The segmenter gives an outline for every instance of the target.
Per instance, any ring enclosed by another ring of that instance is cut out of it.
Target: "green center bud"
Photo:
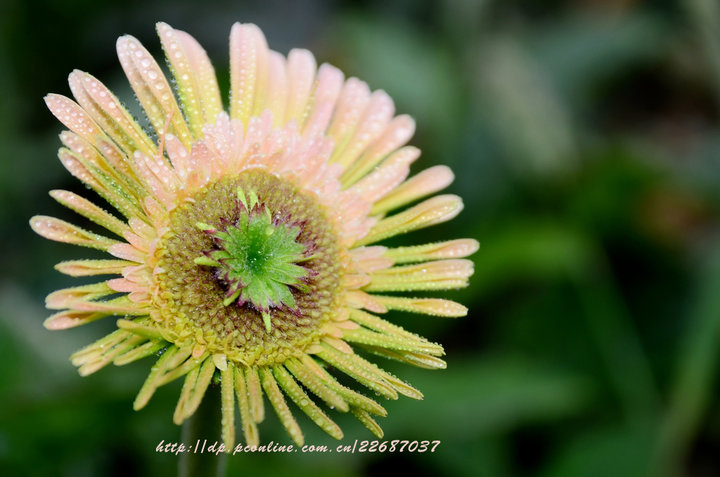
[[[236,222],[219,228],[200,222],[195,225],[213,238],[216,248],[195,259],[195,263],[202,266],[215,267],[215,275],[228,289],[223,303],[226,307],[235,302],[239,306],[249,304],[261,313],[267,332],[271,331],[271,308],[284,308],[295,311],[297,307],[291,288],[307,292],[307,286],[303,281],[311,271],[297,264],[311,259],[306,246],[296,240],[301,231],[298,226],[281,222],[281,218],[274,218],[270,210],[259,203],[257,195],[251,190],[246,197],[242,189],[237,188],[239,216]]]

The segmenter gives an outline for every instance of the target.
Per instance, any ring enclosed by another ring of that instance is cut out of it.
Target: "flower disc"
[[[162,271],[154,276],[153,283],[156,306],[151,316],[156,326],[171,331],[176,337],[175,342],[182,345],[183,338],[206,343],[211,353],[224,353],[230,358],[246,364],[270,365],[282,363],[288,357],[302,353],[307,346],[318,340],[320,326],[330,319],[329,313],[338,306],[339,261],[337,238],[322,206],[310,194],[304,193],[291,183],[259,169],[251,169],[235,177],[227,177],[208,185],[170,213],[169,230],[162,236],[157,251],[158,265]],[[237,192],[238,188],[256,192],[259,202],[273,212],[273,219],[297,226],[300,230],[297,241],[314,252],[312,258],[302,264],[309,270],[306,291],[293,290],[296,309],[272,308],[272,331],[267,333],[260,313],[249,304],[222,304],[228,291],[212,268],[198,265],[193,260],[213,248],[213,239],[196,226],[199,221],[218,227],[239,220]]]

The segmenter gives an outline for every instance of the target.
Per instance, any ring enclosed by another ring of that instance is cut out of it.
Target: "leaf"
[[[410,435],[414,432],[426,434],[431,427],[434,439],[451,438],[455,441],[474,436],[502,433],[528,423],[552,421],[569,417],[584,411],[591,402],[593,389],[588,380],[579,375],[553,369],[548,366],[509,356],[499,356],[492,358],[483,356],[450,363],[447,370],[437,374],[416,370],[399,372],[400,377],[423,391],[425,398],[421,403],[401,402],[399,406],[389,402],[389,413],[394,417],[382,423],[387,435]],[[417,418],[419,412],[432,417],[434,426],[429,426],[426,421]]]

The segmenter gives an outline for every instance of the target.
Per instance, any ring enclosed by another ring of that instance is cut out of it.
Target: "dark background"
[[[481,242],[471,287],[446,295],[471,307],[469,316],[455,320],[396,314],[391,319],[446,345],[448,370],[430,372],[387,363],[387,367],[425,392],[425,401],[401,400],[385,403],[390,415],[381,422],[388,439],[441,439],[435,453],[246,455],[229,458],[229,475],[358,476],[383,474],[562,477],[569,476],[720,476],[720,411],[717,380],[720,333],[720,127],[720,7],[715,0],[662,1],[592,0],[302,1],[43,1],[1,0],[0,9],[0,472],[4,475],[173,475],[178,458],[154,452],[158,442],[179,440],[181,430],[170,421],[180,383],[162,387],[144,411],[132,412],[131,403],[149,368],[148,360],[80,379],[68,360],[69,354],[113,327],[111,320],[62,333],[43,329],[43,296],[55,289],[79,283],[51,269],[59,260],[88,257],[87,251],[43,240],[29,231],[28,218],[39,213],[73,219],[45,193],[54,187],[83,191],[55,158],[60,128],[41,100],[48,91],[70,95],[65,76],[75,68],[91,72],[134,107],[136,103],[115,56],[115,39],[126,32],[135,35],[159,58],[160,48],[152,25],[160,19],[195,36],[207,50],[227,91],[228,34],[233,21],[258,23],[273,49],[309,48],[318,58],[389,92],[400,111],[415,116],[419,128],[412,142],[424,151],[413,171],[439,163],[450,165],[459,177],[449,190],[464,197],[467,208],[457,220],[408,236],[408,243],[473,236]],[[336,415],[348,442],[373,437],[351,418]],[[289,441],[273,414],[260,428],[262,441]],[[297,413],[309,444],[338,445]]]

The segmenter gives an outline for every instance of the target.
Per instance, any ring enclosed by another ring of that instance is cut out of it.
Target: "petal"
[[[336,147],[334,157],[335,160],[339,158],[339,154],[350,139],[352,134],[366,107],[370,99],[370,91],[368,85],[364,82],[356,78],[349,78],[344,84],[339,96],[332,120],[326,134],[334,138]],[[345,168],[348,164],[340,164]]]
[[[318,376],[301,364],[301,362],[295,359],[289,359],[283,365],[291,372],[293,376],[307,388],[321,399],[332,409],[336,408],[343,412],[347,412],[349,409],[347,402],[338,394],[327,387]]]
[[[373,203],[380,199],[391,191],[402,182],[409,174],[410,166],[420,155],[420,150],[412,146],[408,146],[397,151],[393,154],[371,173],[355,184],[350,190],[360,196],[367,202]]]
[[[234,383],[235,371],[234,366],[226,366],[224,370],[221,370],[221,391],[222,435],[225,446],[228,453],[234,447],[235,439],[234,411],[235,407],[234,388]]]
[[[323,351],[317,354],[322,360],[346,374],[375,392],[389,399],[397,399],[398,395],[392,385],[386,381],[382,375],[375,372],[376,368],[366,361],[354,354],[350,355],[337,350],[326,344],[322,344]]]
[[[108,285],[107,282],[101,282],[99,283],[86,285],[58,290],[51,293],[46,297],[46,307],[50,309],[63,309],[72,307],[76,302],[93,300],[115,293]]]
[[[170,346],[160,357],[152,367],[150,372],[137,395],[133,403],[133,409],[136,410],[142,409],[150,399],[159,385],[157,382],[158,378],[165,372],[167,365],[178,351],[177,346]],[[194,369],[198,370],[199,366]]]
[[[329,124],[336,105],[337,100],[343,87],[344,76],[342,72],[336,68],[327,64],[323,64],[319,69],[313,94],[310,114],[303,126],[303,134],[310,136],[324,134]]]
[[[126,224],[89,201],[71,192],[62,190],[51,190],[50,196],[63,205],[94,222],[117,234],[122,236],[130,228]]]
[[[388,310],[372,296],[360,290],[352,290],[350,291],[346,291],[345,296],[345,301],[348,306],[352,308],[362,308],[379,313],[384,313]]]
[[[304,438],[299,426],[288,407],[284,398],[272,373],[268,370],[261,368],[260,372],[262,379],[263,388],[275,411],[279,419],[293,440],[298,446],[302,446],[304,442]]]
[[[340,164],[345,168],[349,167],[367,147],[371,143],[379,137],[388,125],[393,116],[395,110],[393,101],[384,91],[380,90],[372,93],[366,106],[354,129],[353,135],[344,147],[338,147],[332,159]]]
[[[120,366],[125,365],[146,357],[150,356],[156,353],[166,346],[166,343],[162,341],[149,341],[115,357],[113,361],[113,365]]]
[[[425,197],[445,188],[452,183],[454,179],[454,175],[448,167],[444,166],[435,166],[423,171],[406,181],[376,203],[374,205],[371,212],[373,214],[381,214],[396,209],[421,198]]]
[[[368,414],[368,412],[362,409],[354,407],[351,410],[358,420],[379,439],[382,439],[384,435],[384,432],[374,419]]]
[[[447,363],[440,358],[423,353],[419,353],[404,351],[398,351],[380,348],[368,348],[373,354],[398,361],[418,367],[426,369],[446,369]]]
[[[246,127],[253,111],[253,107],[257,96],[262,100],[262,96],[258,94],[259,90],[264,87],[265,80],[267,73],[268,52],[267,43],[263,34],[256,25],[235,23],[231,29],[230,42],[231,97],[230,112],[231,119],[239,119]]]
[[[459,317],[466,316],[468,311],[466,307],[453,301],[435,298],[413,298],[389,296],[382,296],[374,295],[374,298],[390,310],[398,310],[444,317]]]
[[[66,310],[52,315],[45,320],[43,324],[44,327],[49,330],[63,330],[83,325],[108,316],[108,314],[103,313],[79,311],[75,310]]]
[[[165,23],[160,22],[156,26],[167,59],[171,68],[183,110],[187,118],[193,137],[198,138],[202,137],[202,126],[215,121],[216,116],[222,111],[222,103],[214,69],[204,49],[188,34],[179,30],[175,30]]]
[[[424,353],[432,355],[440,355],[444,354],[442,346],[423,340],[412,339],[400,336],[388,335],[371,331],[367,329],[360,328],[353,330],[348,330],[343,333],[343,339],[353,343],[382,348],[404,351]]]
[[[246,385],[247,385],[250,408],[253,419],[258,423],[264,421],[264,409],[261,386],[257,370],[253,368],[248,368],[244,370]]]
[[[80,158],[102,184],[106,187],[121,187],[121,192],[136,204],[143,194],[142,189],[136,179],[137,177],[128,160],[107,139],[98,138],[97,146],[94,146],[72,132],[65,131],[60,134],[61,142]]]
[[[365,245],[371,243],[450,220],[459,214],[463,207],[462,199],[455,195],[441,195],[429,199],[411,208],[392,216],[385,218],[377,223],[363,239],[359,241],[356,245]]]
[[[312,400],[301,388],[284,367],[278,366],[273,367],[273,374],[278,383],[285,392],[306,415],[322,429],[331,436],[339,440],[343,438],[343,433],[337,424],[330,419]]]
[[[78,102],[90,115],[102,129],[108,135],[124,150],[126,154],[130,154],[136,150],[141,150],[152,155],[156,149],[154,144],[137,123],[108,88],[95,78],[87,73],[76,70],[69,75],[68,81],[72,92]]]
[[[245,438],[245,444],[250,446],[259,445],[259,437],[256,423],[251,414],[249,395],[244,374],[240,368],[234,367],[235,376],[234,378],[235,392],[240,412],[241,423],[243,427],[243,431]]]
[[[126,243],[117,243],[108,247],[107,251],[112,255],[116,257],[121,259],[139,263],[144,263],[145,261],[146,253],[142,252],[131,245]]]
[[[390,248],[386,250],[384,255],[399,264],[404,263],[419,262],[431,260],[453,258],[462,258],[474,254],[479,248],[479,243],[473,239],[459,239],[449,241],[432,243],[416,246]]]
[[[361,156],[345,172],[342,177],[343,185],[348,186],[358,181],[378,164],[386,157],[396,149],[405,144],[411,138],[415,131],[415,122],[409,115],[401,115],[392,119],[390,123],[384,130],[381,137],[374,141]]]
[[[67,275],[75,277],[111,274],[121,274],[123,269],[133,263],[121,260],[72,260],[59,263],[55,266],[55,269]]]
[[[285,122],[296,120],[300,125],[304,122],[310,95],[315,77],[316,69],[316,62],[314,57],[309,51],[300,49],[292,49],[289,54],[287,60],[288,93],[287,106],[285,114]]]
[[[158,136],[163,136],[166,131],[170,131],[189,147],[192,141],[192,136],[177,104],[169,84],[158,64],[146,49],[134,37],[127,35],[119,38],[116,45],[118,57],[135,93]]]
[[[81,228],[56,218],[45,216],[34,216],[30,221],[31,228],[37,233],[45,238],[50,240],[104,250],[108,250],[113,245],[119,243],[118,241],[87,231]]]
[[[281,54],[270,50],[268,60],[268,79],[264,107],[272,112],[273,121],[276,127],[282,127],[285,123],[285,113],[287,105],[288,89],[288,81],[286,69],[286,60]]]
[[[56,94],[48,94],[44,99],[46,104],[54,116],[72,131],[90,143],[94,143],[97,137],[104,137],[105,133],[103,131],[88,114],[88,113],[75,102],[64,96]]]
[[[369,273],[375,271],[385,269],[395,264],[392,258],[385,256],[387,248],[382,246],[366,246],[352,249],[350,252],[356,267],[360,272]]]
[[[473,262],[465,259],[451,259],[422,263],[413,265],[394,267],[376,272],[371,277],[371,282],[363,289],[368,292],[385,291],[406,291],[429,290],[438,290],[456,288],[467,286],[469,277],[473,272]]]
[[[200,366],[196,366],[192,371],[188,373],[172,420],[179,425],[188,418],[196,411],[210,384],[215,370],[215,368],[212,358],[207,358]]]
[[[95,153],[90,159],[72,150],[61,148],[58,152],[58,156],[65,167],[71,174],[93,189],[109,203],[124,215],[129,217],[141,211],[138,200],[126,185],[113,178],[113,174],[107,172],[106,165],[96,161],[101,157]],[[62,140],[68,144],[72,144],[73,139],[80,139],[67,131],[61,135]]]

